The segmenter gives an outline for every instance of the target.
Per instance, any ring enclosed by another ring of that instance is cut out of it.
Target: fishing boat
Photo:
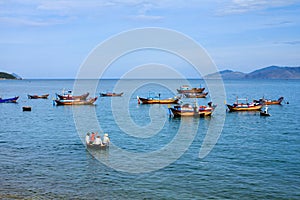
[[[138,103],[142,102],[144,104],[178,104],[178,103],[180,99],[178,98],[161,99],[159,98],[151,98],[153,97],[144,98],[137,96],[138,102]]]
[[[28,95],[28,99],[47,99],[49,95],[50,94],[46,94],[42,95]]]
[[[266,105],[281,105],[282,100],[283,102],[284,97],[280,97],[280,98],[277,99],[279,100],[273,100],[262,98],[258,100],[254,100],[254,102],[256,102]]]
[[[227,104],[227,106],[230,112],[237,111],[260,111],[263,105],[257,102],[254,102],[248,103],[248,99],[238,99],[237,97],[237,101],[233,104],[231,105]],[[245,103],[239,103],[239,101],[243,101],[244,100],[247,102]]]
[[[119,97],[123,95],[123,92],[119,93],[109,92],[105,92],[107,93],[100,93],[100,96],[103,97],[117,97],[118,96]]]
[[[204,93],[184,93],[184,96],[187,98],[206,98],[206,97],[208,94],[208,92]]]
[[[0,96],[0,103],[16,103],[18,98],[20,97],[18,96],[12,98],[2,99]]]
[[[74,96],[71,90],[66,91],[68,92],[64,92],[64,90],[62,94],[58,94],[56,93],[57,98],[61,100],[86,100],[89,95],[89,93],[88,92],[84,94],[78,96]]]
[[[189,104],[177,105],[172,108],[168,108],[171,115],[171,113],[172,113],[174,117],[182,117],[186,116],[195,117],[200,117],[211,116],[211,115],[214,110],[216,106],[217,105],[212,105],[212,102],[210,102],[209,101],[208,106],[198,106],[195,104],[193,105]]]
[[[177,91],[179,94],[192,93],[201,93],[206,89],[204,88],[200,88],[202,87],[198,88],[191,88],[191,87],[187,85],[184,85],[179,88],[181,89],[177,89]]]
[[[93,98],[91,98],[87,100],[73,99],[69,100],[71,99],[63,100],[65,99],[58,99],[54,100],[56,103],[56,105],[90,105],[94,104],[94,103],[97,99],[97,97]]]

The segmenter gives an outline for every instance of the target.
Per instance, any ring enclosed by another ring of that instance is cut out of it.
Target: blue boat
[[[20,97],[18,96],[12,98],[2,99],[0,96],[0,103],[16,103],[18,98]]]

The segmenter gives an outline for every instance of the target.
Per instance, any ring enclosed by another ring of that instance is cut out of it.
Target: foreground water
[[[132,123],[145,127],[151,123],[163,121],[163,127],[151,137],[141,138],[134,137],[124,132],[124,127],[119,126],[112,111],[112,105],[111,98],[99,98],[94,106],[75,107],[83,111],[82,119],[86,124],[86,131],[101,131],[89,127],[89,118],[84,113],[94,109],[102,131],[108,132],[113,143],[129,152],[152,152],[165,146],[174,138],[181,123],[196,130],[196,134],[191,144],[182,156],[167,166],[150,172],[132,173],[109,167],[96,159],[85,147],[80,138],[85,130],[77,127],[73,116],[75,108],[66,106],[53,106],[52,98],[64,88],[73,88],[74,80],[24,80],[20,81],[0,81],[0,93],[2,97],[21,96],[17,104],[0,104],[1,117],[0,126],[0,198],[75,199],[237,199],[300,199],[300,130],[299,126],[300,98],[300,81],[291,80],[225,81],[226,97],[227,104],[235,101],[236,96],[257,99],[263,96],[274,99],[284,95],[285,101],[282,106],[270,106],[271,117],[267,118],[260,117],[258,113],[227,113],[222,133],[212,151],[204,159],[199,159],[199,151],[209,126],[213,126],[212,121],[219,118],[216,115],[206,119],[177,119],[169,118],[167,114],[167,105],[137,105],[136,95],[147,96],[149,91],[156,91],[161,93],[163,98],[174,96],[174,92],[155,84],[148,84],[133,91],[123,91],[125,96],[115,100],[117,105],[124,106],[128,104],[128,112]],[[97,93],[113,89],[117,80],[104,80],[98,86]],[[49,93],[51,97],[47,100],[27,100],[27,94],[44,94]],[[193,86],[206,85],[202,80],[189,80]],[[110,150],[101,153],[101,157],[109,159],[114,151]],[[124,83],[124,89],[136,84],[135,80],[129,80]],[[22,106],[32,106],[32,112],[22,112]],[[168,80],[170,84],[179,87],[181,83],[174,80]],[[153,165],[157,165],[167,158],[159,157]],[[200,104],[206,104],[210,98],[198,100]],[[124,113],[117,113],[120,120],[126,117]],[[129,102],[122,101],[129,94]],[[157,130],[148,129],[150,133]],[[190,132],[187,127],[186,134]]]

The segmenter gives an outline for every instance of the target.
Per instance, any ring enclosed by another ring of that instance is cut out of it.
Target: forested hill
[[[22,79],[22,78],[15,74],[11,74],[4,72],[0,72],[0,79]]]
[[[284,67],[274,66],[270,66],[257,70],[256,70],[250,73],[245,73],[236,71],[228,70],[220,71],[220,73],[223,79],[300,79],[300,67]],[[217,76],[216,72],[215,74],[210,74],[204,77],[209,79],[213,79],[217,77]]]

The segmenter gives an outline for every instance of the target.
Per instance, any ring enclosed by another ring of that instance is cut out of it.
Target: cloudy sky
[[[175,30],[190,37],[204,48],[216,64],[220,70],[229,69],[247,72],[271,65],[290,66],[300,66],[300,1],[292,0],[174,0],[63,0],[0,0],[0,71],[14,72],[25,78],[75,78],[80,66],[94,48],[100,43],[118,33],[136,28],[151,27],[157,27]],[[126,65],[126,59],[118,64]],[[134,60],[134,55],[129,58]]]

